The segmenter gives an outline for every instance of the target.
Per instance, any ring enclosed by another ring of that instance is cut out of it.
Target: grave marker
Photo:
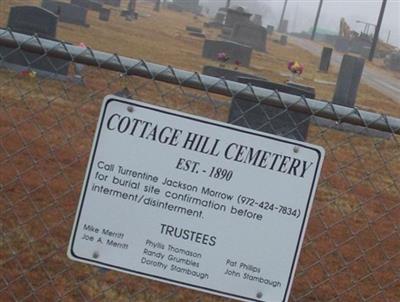
[[[136,0],[129,0],[128,6],[126,10],[121,11],[120,16],[124,16],[127,21],[131,21],[138,18],[138,13],[134,10],[136,10]]]
[[[28,69],[33,69],[39,76],[55,78],[62,80],[66,80],[70,63],[69,61],[64,60],[41,55],[19,49],[17,51],[13,48],[9,48],[4,46],[0,46],[0,54],[3,59],[1,63],[2,66],[18,72],[26,71]],[[39,7],[33,6],[17,6],[11,8],[8,20],[7,27],[10,27],[13,31],[29,35],[37,35],[42,38],[56,40],[56,33],[58,18],[54,13]]]
[[[307,137],[310,120],[310,115],[294,111],[289,108],[280,108],[272,106],[262,102],[258,106],[256,102],[243,99],[239,97],[234,97],[231,104],[229,116],[229,122],[238,125],[277,135],[283,136],[301,141],[305,141]],[[267,81],[264,79],[258,79],[243,77],[239,77],[238,81],[242,83],[249,84],[253,86],[291,94],[311,98],[315,98],[315,90],[313,95],[310,90],[305,88],[301,89],[297,85],[288,86]]]
[[[286,46],[288,41],[288,36],[286,35],[282,35],[281,34],[279,42],[281,44],[279,45]]]
[[[333,49],[328,47],[323,47],[323,48],[320,61],[319,70],[324,72],[328,72]]]
[[[251,20],[254,24],[258,26],[262,26],[262,16],[258,14],[254,14]]]
[[[238,24],[246,23],[250,23],[250,18],[252,14],[247,12],[241,7],[238,7],[233,9],[231,8],[227,9],[227,10],[224,27],[228,27],[233,28]]]
[[[211,40],[205,40],[204,42],[202,56],[213,60],[217,60],[218,53],[224,52],[229,58],[228,63],[235,64],[236,61],[239,61],[241,65],[248,67],[250,63],[252,52],[252,48],[245,45],[229,41]]]
[[[98,12],[102,9],[102,4],[98,2],[91,0],[71,0],[71,4],[73,4],[81,7],[86,8],[89,10],[99,11]]]
[[[185,30],[191,32],[202,33],[202,29],[197,27],[191,26],[186,26]]]
[[[54,39],[56,35],[58,19],[57,15],[45,9],[39,7],[33,6],[13,6],[10,11],[7,26],[11,28],[13,31],[25,34],[30,35],[38,34],[40,37],[45,38]]]
[[[348,107],[354,107],[356,101],[357,93],[360,81],[362,76],[365,59],[349,55],[344,55],[341,64],[340,69],[337,80],[336,87],[333,99],[333,103],[341,105]]]
[[[250,78],[256,78],[261,79],[261,78],[255,75],[246,73],[240,71],[229,69],[227,69],[220,67],[205,65],[202,72],[205,75],[207,75],[219,78],[223,78],[227,80],[236,81],[241,77]]]
[[[87,15],[87,9],[76,5],[59,1],[47,0],[42,0],[41,6],[57,15],[58,15],[58,21],[78,25],[88,27],[86,19]]]
[[[111,13],[111,9],[101,8],[99,12],[99,19],[103,21],[109,21]]]
[[[236,24],[231,35],[230,40],[239,43],[247,45],[251,47],[256,50],[260,51],[265,52],[266,48],[267,34],[266,28],[252,24],[251,22],[246,24]]]
[[[178,8],[180,8],[181,11],[186,11],[191,12],[196,14],[201,12],[202,8],[199,4],[200,1],[198,0],[173,0],[172,4]]]
[[[105,0],[104,3],[104,4],[109,5],[115,7],[120,7],[121,5],[121,0]]]

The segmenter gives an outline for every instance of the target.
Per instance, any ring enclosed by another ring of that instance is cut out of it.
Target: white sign
[[[287,301],[324,156],[324,150],[320,147],[171,110],[109,95],[103,103],[68,251],[69,257],[74,260],[244,301]]]

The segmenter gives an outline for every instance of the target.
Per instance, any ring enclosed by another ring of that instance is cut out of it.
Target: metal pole
[[[387,1],[388,0],[383,0],[377,24],[375,28],[375,31],[373,40],[369,55],[369,61],[372,61],[374,56],[377,44],[379,37],[379,33],[381,26]]]
[[[227,0],[226,4],[226,8],[227,10],[230,6],[231,0]]]
[[[318,22],[320,15],[321,10],[323,2],[323,0],[320,0],[318,8],[317,13],[315,20],[313,29],[312,31],[311,40],[314,40],[315,38],[315,36],[317,28]]]
[[[283,7],[281,16],[280,21],[278,27],[278,31],[281,32],[282,26],[283,21],[285,12],[287,5],[288,0],[285,0],[284,5]]]

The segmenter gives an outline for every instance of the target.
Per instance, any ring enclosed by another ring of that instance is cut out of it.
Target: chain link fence
[[[324,147],[327,154],[307,230],[290,301],[400,301],[400,143],[397,135],[400,131],[400,120],[374,113],[282,93],[119,56],[1,30],[0,35],[0,46],[13,50],[0,58],[0,185],[0,301],[226,301],[226,299],[145,279],[74,262],[67,259],[66,251],[102,99],[109,94],[117,94],[165,107],[221,121],[229,121],[230,107],[235,105],[240,114],[230,119],[232,123],[275,132],[274,122],[289,112],[301,112],[304,116],[303,120],[286,118],[292,126],[278,133],[287,137],[301,125],[308,122],[307,141]],[[18,72],[8,63],[8,57],[17,53],[26,59],[26,67]],[[28,68],[44,60],[55,72],[43,77]],[[56,72],[65,67],[69,70],[67,76],[61,79]],[[281,108],[280,112],[271,115],[265,105]],[[253,115],[255,109],[263,120],[254,124]],[[64,61],[61,65],[54,66],[54,57]],[[241,106],[243,98],[248,101],[248,106]],[[37,54],[28,58],[27,52]]]

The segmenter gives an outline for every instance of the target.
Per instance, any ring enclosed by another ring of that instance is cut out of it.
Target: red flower
[[[301,75],[303,73],[304,69],[304,65],[299,63],[300,62],[295,61],[291,61],[289,62],[288,63],[288,70],[295,74]]]

